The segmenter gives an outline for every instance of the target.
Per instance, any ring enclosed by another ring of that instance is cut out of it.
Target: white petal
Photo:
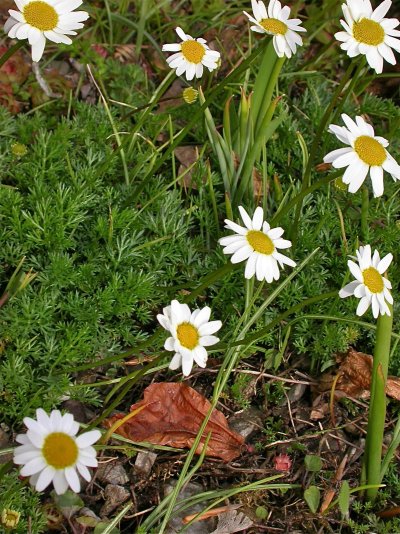
[[[83,3],[82,0],[65,0],[65,1],[57,3],[55,7],[56,10],[58,14],[63,14],[68,13],[76,9]]]
[[[25,445],[30,445],[31,443],[31,442],[26,434],[18,434],[15,439],[16,442]]]
[[[162,47],[162,51],[175,52],[177,52],[181,50],[181,44],[177,43],[172,43],[174,44],[164,44]]]
[[[49,466],[47,466],[40,474],[38,478],[35,486],[37,491],[42,492],[52,481],[56,471],[53,467]]]
[[[218,343],[219,342],[219,338],[215,336],[209,335],[205,336],[202,336],[199,341],[200,345],[203,346],[210,346]]]
[[[46,468],[47,465],[43,457],[40,455],[41,456],[37,456],[31,460],[23,466],[20,472],[22,476],[29,476],[37,473],[41,471]]]
[[[250,245],[246,245],[239,250],[235,252],[231,258],[231,262],[235,264],[235,263],[239,263],[249,258],[253,251],[253,249]]]
[[[53,480],[53,484],[56,494],[61,495],[67,491],[68,487],[68,483],[65,477],[64,472],[63,470],[57,470],[54,475]]]
[[[189,306],[186,304],[182,304],[177,301],[178,300],[173,300],[171,303],[171,316],[173,319],[175,323],[189,322],[191,316],[191,312]]]
[[[39,38],[35,43],[31,44],[32,50],[32,61],[35,62],[39,62],[43,55],[44,50],[46,41],[45,37],[41,33]]]
[[[383,67],[383,59],[376,48],[371,46],[366,54],[366,58],[368,63],[378,74],[382,73]]]
[[[373,12],[371,18],[376,21],[379,22],[382,20],[390,8],[391,4],[392,4],[391,0],[384,0]]]
[[[184,376],[189,376],[191,372],[193,365],[193,356],[187,357],[189,356],[183,356],[182,359],[182,371]]]
[[[363,297],[360,301],[357,308],[356,313],[358,316],[362,316],[367,310],[370,304],[370,299],[367,297]]]
[[[63,415],[62,420],[62,424],[63,432],[72,436],[75,436],[77,432],[79,429],[79,424],[75,425],[74,423],[75,423],[73,415],[69,413]],[[50,420],[49,423],[50,425]]]
[[[55,31],[44,31],[44,36],[51,41],[57,43],[61,43],[69,45],[72,44],[72,40],[70,38],[63,34],[54,32]]]
[[[188,63],[186,69],[186,78],[189,82],[190,81],[195,77],[196,71],[196,65],[193,63]]]
[[[194,361],[202,368],[205,368],[208,357],[206,349],[203,348],[205,347],[198,346],[193,352]]]
[[[14,450],[14,455],[13,460],[15,464],[19,465],[26,464],[32,460],[37,459],[40,454],[39,450],[35,449],[30,451],[25,451],[17,452],[17,449]]]
[[[355,283],[359,284],[357,288],[356,288],[354,292],[354,296],[357,298],[362,298],[366,296],[366,286],[365,288],[364,284],[361,284],[358,282]]]
[[[390,154],[387,154],[387,158],[383,164],[382,165],[383,169],[391,174],[393,178],[398,179],[400,179],[400,167],[394,159]]]
[[[211,312],[211,308],[207,306],[203,308],[196,315],[194,322],[195,326],[199,327],[199,326],[208,322],[210,318]]]
[[[383,170],[381,166],[371,166],[370,169],[370,173],[373,189],[375,199],[377,197],[379,197],[383,195],[384,189],[383,174]]]
[[[252,221],[246,210],[241,206],[239,206],[239,211],[242,219],[245,226],[248,230],[252,230],[253,228]]]
[[[394,65],[396,64],[396,59],[392,50],[387,44],[383,43],[381,43],[378,47],[378,51],[381,55],[389,64]]]
[[[349,166],[346,170],[344,174],[342,179],[344,183],[349,183],[349,187],[348,191],[352,193],[357,192],[363,183],[365,179],[369,169],[368,165],[361,161],[356,163]]]
[[[258,231],[261,229],[263,222],[263,211],[262,207],[257,207],[254,213],[252,221],[252,226],[254,230]]]
[[[354,154],[353,149],[349,147],[338,149],[337,149],[328,153],[322,160],[326,163],[332,163],[337,159],[343,155],[351,153],[352,154]]]
[[[218,320],[217,321],[213,321],[200,325],[198,331],[200,336],[209,335],[213,334],[219,330],[222,326],[222,322]]]
[[[240,235],[246,235],[247,233],[247,229],[240,226],[232,221],[228,220],[230,219],[225,219],[225,223],[226,227],[230,229]]]
[[[386,272],[390,265],[393,259],[393,255],[390,253],[383,258],[382,258],[377,267],[377,269],[380,274],[384,274]]]
[[[258,281],[262,281],[265,277],[268,283],[271,283],[273,279],[273,274],[271,269],[268,269],[269,262],[268,261],[268,256],[260,254],[257,254],[256,267],[256,276]]]
[[[247,261],[244,275],[246,279],[248,279],[252,278],[255,274],[255,269],[257,258],[257,254],[253,253],[248,259]]]
[[[283,228],[279,227],[278,227],[265,231],[264,226],[263,229],[264,233],[266,233],[270,239],[274,241],[278,239],[282,236],[284,232]]]
[[[4,27],[3,29],[6,34],[9,34],[10,30],[15,26],[18,24],[20,24],[17,20],[12,17],[9,17],[5,23]]]
[[[174,350],[174,346],[175,340],[173,337],[168,337],[170,338],[167,338],[164,344],[164,346],[165,350],[169,351],[173,351]]]
[[[53,410],[50,415],[50,421],[51,427],[53,432],[62,432],[63,430],[62,419],[62,415],[60,411],[58,410]]]
[[[341,289],[339,292],[339,297],[341,298],[345,298],[353,295],[356,288],[360,285],[358,281],[352,281]]]
[[[360,268],[356,263],[351,260],[348,260],[348,266],[350,271],[356,279],[357,280],[362,283],[363,283],[363,278],[362,273]]]
[[[65,474],[66,479],[70,487],[75,493],[79,493],[81,489],[79,478],[74,467],[67,467],[64,472]]]
[[[91,480],[91,474],[87,467],[83,464],[79,462],[78,462],[76,466],[77,469],[83,478],[88,482],[92,481]]]
[[[371,302],[372,304],[372,311],[374,318],[377,318],[380,312],[380,308],[378,300],[375,294],[374,296],[373,294]]]
[[[170,328],[170,324],[166,317],[164,315],[160,314],[158,314],[157,317],[157,319],[161,325],[164,329],[169,330]]]
[[[183,30],[179,27],[178,26],[175,30],[177,34],[182,40],[182,41],[186,41],[187,40],[189,36],[187,36]]]
[[[348,151],[348,152],[336,158],[333,162],[333,166],[336,168],[342,168],[347,166],[351,164],[356,161],[356,157],[353,151]]]
[[[275,239],[274,242],[275,247],[281,249],[287,249],[291,247],[292,246],[292,242],[288,240],[282,239]]]
[[[175,370],[181,367],[182,359],[182,357],[180,353],[176,353],[173,357],[169,365],[169,369],[174,370]]]
[[[87,451],[86,448],[84,452],[81,451],[78,458],[78,461],[89,467],[97,467],[98,463],[97,459],[91,455],[85,454],[88,452]]]
[[[296,262],[294,261],[290,258],[276,251],[273,254],[273,256],[279,263],[282,268],[285,264],[289,266],[294,267],[296,266]]]
[[[40,449],[43,445],[45,439],[43,433],[38,433],[30,430],[26,433],[29,439],[32,443],[36,447]]]
[[[92,445],[98,441],[99,440],[101,436],[101,432],[98,430],[91,430],[93,431],[86,432],[82,434],[76,438],[76,443],[79,448],[84,448],[88,446]]]

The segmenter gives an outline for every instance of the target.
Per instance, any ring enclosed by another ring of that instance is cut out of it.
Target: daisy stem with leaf
[[[361,234],[363,242],[369,242],[369,227],[368,223],[369,203],[369,192],[367,187],[364,185],[362,186],[361,217]]]
[[[335,115],[339,113],[354,87],[364,66],[364,62],[355,67],[354,63],[350,63],[337,88],[333,95],[332,99],[323,116],[320,122],[312,144],[310,149],[308,161],[303,175],[301,191],[311,185],[311,173],[318,149],[321,145],[323,134],[330,119],[333,111],[343,92],[343,95],[338,105]],[[303,197],[301,197],[299,202],[296,207],[295,216],[289,234],[295,248],[297,241],[297,233],[299,225],[299,221],[303,204]],[[352,80],[346,89],[345,88],[350,79]]]
[[[374,353],[372,374],[370,407],[369,411],[365,455],[364,462],[366,477],[366,483],[369,485],[380,485],[384,473],[381,472],[382,456],[382,446],[383,442],[386,413],[386,386],[388,370],[393,318],[393,307],[389,303],[390,315],[379,315],[377,322],[376,340]],[[366,494],[368,500],[372,501],[376,498],[378,491],[378,487],[368,489]]]

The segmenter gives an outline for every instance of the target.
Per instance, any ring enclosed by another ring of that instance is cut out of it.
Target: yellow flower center
[[[271,239],[265,234],[261,231],[249,230],[246,236],[247,240],[250,245],[255,251],[263,254],[270,255],[275,251],[275,247]]]
[[[195,103],[198,97],[198,91],[192,87],[188,87],[183,90],[182,96],[184,100],[187,104],[190,104]]]
[[[52,6],[47,3],[43,1],[36,1],[36,0],[29,3],[24,7],[23,12],[24,17],[27,23],[41,31],[48,31],[53,30],[57,26],[59,18],[57,12]]]
[[[74,439],[70,436],[61,432],[55,432],[48,435],[45,440],[42,450],[42,453],[48,465],[52,466],[56,469],[61,469],[75,465],[78,457],[78,447]]]
[[[364,18],[353,24],[353,36],[358,42],[374,46],[378,46],[380,44],[384,42],[385,34],[384,30],[381,25],[377,22],[370,19]]]
[[[383,164],[386,159],[386,152],[384,148],[378,141],[371,137],[363,135],[359,137],[355,140],[354,148],[356,152],[362,161],[367,164],[371,166],[379,166]]]
[[[1,517],[1,521],[0,521],[2,525],[9,529],[14,529],[17,525],[19,522],[20,516],[20,512],[9,509],[4,509],[2,512]]]
[[[372,293],[381,293],[384,288],[384,284],[383,279],[380,273],[373,267],[370,267],[362,271],[364,284]]]
[[[198,345],[199,335],[198,331],[192,324],[188,323],[181,323],[177,328],[177,336],[182,346],[190,350],[194,349]]]
[[[204,46],[200,43],[194,40],[188,40],[181,43],[181,51],[183,55],[187,61],[192,63],[197,64],[201,63],[206,51]]]
[[[265,19],[262,19],[259,23],[265,30],[267,32],[276,35],[285,35],[288,29],[287,25],[281,21],[277,19],[273,18],[269,18]]]

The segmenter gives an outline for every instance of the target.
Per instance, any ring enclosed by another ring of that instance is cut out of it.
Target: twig
[[[58,93],[54,93],[47,83],[45,79],[42,76],[40,72],[39,66],[37,62],[33,62],[32,65],[32,69],[36,78],[36,79],[44,93],[50,98],[60,98],[63,96],[62,95]]]

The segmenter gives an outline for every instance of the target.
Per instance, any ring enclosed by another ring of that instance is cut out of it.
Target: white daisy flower
[[[369,171],[375,197],[381,196],[384,190],[383,171],[389,172],[394,180],[400,180],[400,167],[386,149],[389,143],[386,139],[375,135],[373,127],[360,116],[355,117],[355,123],[347,114],[342,114],[342,119],[348,128],[331,124],[328,131],[336,135],[337,139],[350,146],[329,152],[324,158],[324,163],[332,163],[333,167],[338,168],[348,167],[343,176],[343,183],[349,185],[349,192],[354,193],[359,190]]]
[[[53,410],[49,416],[43,409],[36,410],[37,420],[25,416],[24,423],[28,429],[27,433],[17,435],[16,440],[20,445],[14,449],[14,463],[23,466],[20,472],[21,476],[29,476],[31,484],[36,487],[36,491],[42,491],[52,483],[57,494],[63,494],[70,487],[74,492],[79,493],[81,486],[77,471],[85,480],[90,481],[91,477],[88,467],[97,467],[96,450],[91,446],[100,438],[101,434],[98,430],[87,432],[75,437],[80,427],[71,414],[62,415],[59,410]]]
[[[353,295],[360,299],[356,312],[358,316],[363,315],[372,303],[372,310],[374,318],[377,318],[379,314],[384,315],[390,315],[390,311],[387,303],[393,304],[393,299],[389,290],[392,288],[390,281],[383,276],[393,259],[393,255],[389,253],[381,260],[377,250],[374,251],[373,257],[371,257],[371,248],[369,244],[364,247],[360,247],[356,253],[358,264],[351,260],[348,261],[349,268],[356,280],[348,284],[340,290],[339,295],[342,299]]]
[[[210,72],[216,69],[218,66],[220,55],[218,51],[211,50],[207,45],[205,39],[201,38],[195,39],[186,33],[178,26],[175,31],[182,40],[182,43],[166,44],[162,46],[162,51],[176,52],[167,59],[167,62],[172,69],[176,69],[176,75],[181,76],[184,72],[188,81],[192,80],[194,77],[201,78],[203,74],[203,67],[207,67]]]
[[[172,335],[165,340],[164,348],[169,351],[176,351],[169,366],[170,370],[175,370],[182,366],[183,376],[188,376],[191,372],[194,360],[200,367],[205,368],[208,357],[205,347],[213,345],[219,341],[218,337],[212,335],[220,329],[222,325],[222,321],[209,321],[211,312],[211,308],[207,307],[191,312],[187,304],[180,304],[177,300],[173,300],[170,306],[165,307],[162,314],[158,314],[157,318],[164,329],[168,330]]]
[[[252,220],[243,207],[239,205],[239,209],[245,228],[225,218],[225,227],[236,232],[237,235],[224,237],[219,240],[219,243],[224,246],[223,252],[226,254],[234,254],[231,258],[231,263],[238,263],[242,261],[247,260],[245,271],[245,278],[249,279],[255,275],[259,281],[264,279],[269,283],[280,278],[280,273],[278,265],[283,268],[285,264],[295,268],[296,262],[280,253],[277,249],[286,249],[291,247],[292,242],[281,238],[285,230],[279,227],[271,229],[270,225],[263,220],[263,210],[260,206],[255,210]]]
[[[391,0],[384,0],[374,11],[369,0],[347,0],[347,3],[342,4],[343,13],[345,20],[341,20],[341,24],[345,30],[335,34],[335,38],[343,43],[339,46],[348,53],[348,57],[354,57],[360,54],[365,55],[368,63],[377,73],[381,73],[383,69],[383,59],[392,65],[396,65],[396,60],[392,50],[393,49],[400,53],[400,40],[395,38],[400,36],[400,31],[394,29],[399,25],[399,21],[394,18],[388,19],[384,17],[392,4]]]
[[[83,28],[82,22],[88,19],[89,15],[86,11],[73,11],[82,4],[82,0],[14,0],[19,11],[9,9],[10,18],[5,23],[4,30],[10,38],[21,40],[27,39],[32,48],[32,60],[37,63],[42,57],[47,39],[56,43],[72,44],[72,40],[67,35],[77,35],[75,30]]]
[[[273,46],[279,58],[285,56],[289,58],[296,52],[296,47],[303,44],[302,37],[295,32],[306,32],[306,29],[300,26],[302,20],[298,19],[289,19],[290,12],[290,8],[287,6],[282,7],[280,0],[270,0],[268,7],[267,9],[263,1],[252,0],[252,8],[254,17],[245,12],[243,12],[254,25],[249,29],[259,33],[266,33],[273,36]]]

